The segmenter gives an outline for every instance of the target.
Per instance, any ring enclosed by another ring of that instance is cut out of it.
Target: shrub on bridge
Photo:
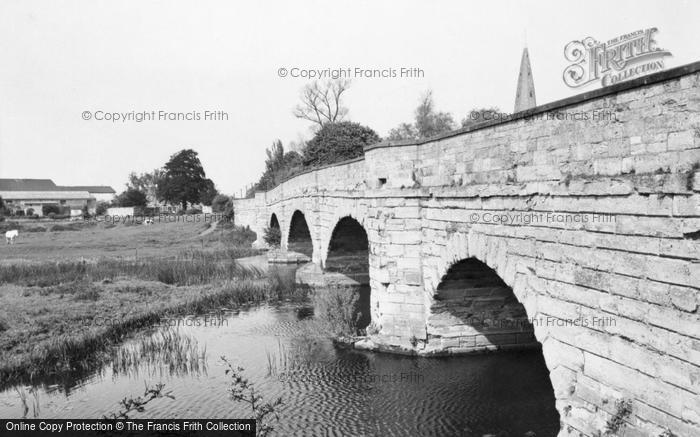
[[[382,139],[371,128],[352,122],[326,123],[306,145],[303,154],[303,165],[313,167],[327,165],[362,156],[364,152],[364,147],[378,142]]]

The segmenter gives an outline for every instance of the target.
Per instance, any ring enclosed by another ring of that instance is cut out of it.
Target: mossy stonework
[[[308,228],[313,262],[325,268],[335,226],[349,216],[367,231],[372,342],[425,355],[491,351],[540,345],[550,374],[561,422],[560,436],[593,436],[605,429],[621,399],[629,400],[630,414],[625,418],[628,435],[700,435],[700,238],[700,62],[529,110],[503,122],[482,124],[423,142],[381,143],[368,147],[363,158],[303,173],[254,198],[235,201],[236,224],[250,226],[260,236],[274,213],[280,224],[282,249],[287,249],[293,214],[301,212]]]

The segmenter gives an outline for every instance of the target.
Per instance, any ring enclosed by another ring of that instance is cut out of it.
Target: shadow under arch
[[[292,214],[287,241],[287,249],[290,251],[301,253],[312,259],[313,253],[313,243],[308,225],[304,215],[301,211],[297,210]]]
[[[435,292],[428,322],[429,342],[431,338],[439,340],[447,336],[453,339],[459,338],[459,345],[455,346],[453,340],[450,346],[465,352],[476,352],[503,349],[531,349],[541,347],[534,336],[534,328],[527,315],[525,308],[518,300],[513,291],[499,276],[496,272],[484,263],[475,258],[466,258],[454,263],[442,278]]]
[[[509,361],[502,369],[485,369],[483,377],[488,379],[487,385],[506,391],[512,389],[512,399],[527,398],[527,405],[515,405],[508,407],[519,410],[519,415],[525,418],[530,414],[539,417],[537,424],[549,435],[554,435],[559,429],[560,416],[557,410],[553,386],[540,344],[534,334],[534,327],[523,305],[518,299],[512,288],[505,283],[495,270],[476,258],[470,257],[454,262],[440,280],[433,297],[427,322],[428,347],[440,353],[474,353],[499,351],[508,352],[502,359]],[[510,399],[506,392],[503,399]],[[531,395],[525,396],[528,391]]]
[[[326,272],[338,273],[352,280],[353,286],[359,293],[356,310],[357,316],[357,329],[365,329],[371,321],[370,304],[369,265],[369,245],[367,233],[362,225],[356,220],[349,216],[344,216],[336,223],[329,242],[327,256],[323,267]]]

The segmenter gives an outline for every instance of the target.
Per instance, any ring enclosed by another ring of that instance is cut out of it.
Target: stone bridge
[[[267,226],[280,227],[283,247],[308,254],[316,265],[327,269],[334,257],[363,250],[369,281],[370,340],[382,348],[423,354],[462,353],[540,346],[550,377],[561,422],[560,436],[595,436],[620,409],[620,400],[632,401],[626,435],[661,436],[700,436],[700,116],[700,62],[689,65],[531,109],[498,122],[487,122],[421,142],[383,142],[366,148],[364,157],[303,173],[254,198],[235,201],[236,224],[248,225],[261,236]]]

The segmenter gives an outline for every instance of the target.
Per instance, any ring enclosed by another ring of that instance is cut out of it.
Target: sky
[[[472,108],[495,106],[506,112],[512,111],[522,48],[528,46],[538,105],[601,87],[595,84],[583,89],[571,89],[562,81],[565,44],[590,36],[602,41],[641,29],[657,27],[656,43],[674,55],[665,59],[666,69],[700,60],[699,1],[505,1],[483,2],[451,1],[196,1],[49,1],[1,0],[0,5],[0,178],[49,178],[59,185],[108,185],[123,191],[129,172],[145,172],[164,165],[171,155],[186,147],[198,151],[205,170],[221,192],[235,194],[258,179],[264,167],[265,149],[279,138],[284,144],[311,136],[310,124],[291,115],[307,78],[290,76],[292,71],[334,68],[396,69],[397,78],[353,78],[345,97],[349,120],[372,127],[382,137],[401,122],[410,122],[421,95],[431,88],[438,110],[451,112],[460,121]],[[106,113],[199,113],[201,120],[112,121]],[[229,120],[204,120],[205,111],[225,111]],[[423,77],[400,77],[400,68],[420,68]]]

